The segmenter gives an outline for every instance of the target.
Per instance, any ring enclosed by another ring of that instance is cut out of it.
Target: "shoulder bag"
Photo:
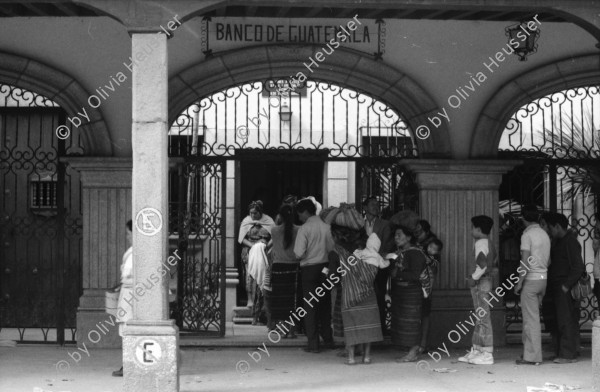
[[[584,263],[584,271],[579,279],[571,289],[571,294],[572,298],[576,301],[580,301],[589,296],[592,291],[590,275],[588,274]],[[569,260],[569,263],[572,267],[572,258],[571,258],[568,246],[567,247],[567,251]]]

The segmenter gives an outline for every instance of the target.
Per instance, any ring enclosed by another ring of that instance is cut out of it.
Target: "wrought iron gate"
[[[16,336],[4,336],[21,341],[65,342],[65,329],[70,330],[69,341],[75,341],[76,311],[81,293],[81,255],[82,221],[80,205],[79,175],[59,159],[69,153],[82,153],[76,133],[68,140],[56,138],[55,129],[65,121],[65,113],[57,104],[38,94],[8,85],[0,84],[0,188],[2,192],[0,199],[0,329],[7,333],[16,332]]]
[[[381,214],[383,219],[388,219],[396,212],[403,210],[411,210],[418,213],[418,191],[414,177],[411,173],[406,171],[400,163],[369,161],[362,161],[358,163],[356,172],[357,178],[356,197],[357,203],[362,202],[366,197],[373,196],[377,197],[379,201],[381,209]]]
[[[404,210],[411,210],[418,213],[418,191],[413,174],[405,170],[400,163],[396,163],[383,161],[366,161],[362,160],[357,165],[356,176],[356,196],[357,204],[361,204],[367,197],[374,196],[378,199],[382,214],[382,219],[388,219],[396,212]],[[391,298],[388,294],[386,297],[386,328],[391,331]]]
[[[598,210],[600,193],[600,90],[598,86],[589,86],[558,92],[536,100],[518,110],[509,121],[500,143],[500,156],[512,159],[523,159],[525,163],[504,176],[500,191],[500,261],[501,279],[506,278],[515,271],[520,259],[520,237],[524,228],[519,220],[521,205],[534,204],[546,211],[562,213],[569,218],[573,230],[577,233],[588,273],[592,271],[594,258],[592,243],[595,222],[592,215]],[[512,292],[505,296],[507,332],[520,332],[522,317],[518,299]],[[591,330],[591,322],[599,316],[598,303],[593,295],[581,302],[580,324],[581,330]]]
[[[224,173],[226,164],[233,171],[236,163],[258,150],[285,155],[299,157],[296,161],[302,161],[315,154],[328,161],[358,162],[357,175],[363,178],[369,170],[376,175],[361,187],[362,180],[357,182],[358,198],[377,192],[391,213],[402,197],[401,182],[404,177],[400,168],[392,164],[402,158],[417,156],[416,144],[409,128],[396,111],[384,103],[362,92],[321,81],[308,80],[298,85],[290,85],[289,80],[285,78],[260,80],[230,87],[199,98],[180,114],[169,130],[170,155],[178,169],[172,171],[170,194],[171,233],[177,236],[183,247],[187,244],[188,254],[179,275],[179,302],[174,314],[182,330],[204,331],[224,320],[225,258],[224,254],[225,230],[224,199],[218,203],[229,188],[229,203],[245,210],[246,206],[240,206],[241,196],[233,191],[234,186],[225,188]],[[207,194],[202,188],[200,178],[218,182],[214,189],[223,189],[222,193],[201,201],[187,202],[190,192],[196,195]],[[229,219],[229,243],[228,256],[234,258],[237,267],[241,262],[233,234],[240,223]],[[276,211],[284,194],[274,196],[269,208]],[[190,256],[199,249],[201,243],[210,245],[214,251],[209,251],[204,244],[199,252],[209,252],[210,256]],[[362,164],[375,157],[382,162],[373,161],[369,169]],[[218,269],[220,276],[208,279],[204,275],[214,274]],[[204,216],[214,217],[210,223],[202,222]],[[220,169],[207,169],[218,162]],[[224,334],[223,324],[217,329]],[[234,211],[229,211],[234,217],[239,218]]]
[[[172,170],[170,176],[170,190],[169,194],[170,232],[172,238],[177,238],[179,253],[183,255],[182,262],[178,263],[177,278],[177,299],[172,314],[182,332],[217,334],[223,336],[225,332],[225,218],[225,186],[226,162],[222,160],[200,160],[192,161],[188,160],[176,163],[176,170]]]

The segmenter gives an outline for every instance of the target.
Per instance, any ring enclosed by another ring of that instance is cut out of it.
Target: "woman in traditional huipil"
[[[242,221],[239,232],[238,241],[242,246],[241,256],[246,278],[247,306],[252,308],[253,324],[256,325],[259,321],[260,316],[263,309],[264,301],[262,291],[265,287],[265,277],[268,271],[268,263],[266,255],[266,251],[271,237],[271,230],[274,225],[272,218],[263,213],[263,204],[261,200],[250,202],[249,209],[249,215]],[[256,244],[260,245],[254,249],[253,248]]]
[[[395,254],[397,256],[394,260],[391,273],[392,281],[392,343],[403,348],[410,348],[419,344],[421,340],[421,319],[423,296],[420,280],[420,276],[426,265],[426,256],[416,243],[416,238],[411,230],[403,226],[399,226],[394,230],[395,240],[398,250]],[[403,362],[412,359],[410,355],[397,360]]]
[[[378,269],[390,265],[377,253],[381,244],[376,234],[368,238],[364,229],[364,220],[358,211],[351,205],[342,204],[337,211],[332,211],[327,217],[331,225],[331,230],[335,243],[335,249],[345,272],[337,275],[341,275],[342,307],[342,315],[344,336],[348,357],[346,361],[348,365],[356,365],[355,354],[356,346],[362,346],[363,350],[362,362],[366,364],[371,363],[370,351],[372,342],[383,340],[378,307],[374,289],[374,282]],[[333,276],[327,271],[329,277]]]
[[[282,223],[274,227],[271,232],[272,238],[272,246],[270,255],[272,260],[271,273],[271,283],[272,291],[267,294],[268,306],[271,322],[270,328],[275,324],[291,317],[290,313],[296,309],[296,290],[299,272],[299,263],[294,253],[294,245],[299,226],[294,225],[295,212],[292,206],[285,204],[280,208],[278,216]],[[284,337],[296,338],[293,327]]]

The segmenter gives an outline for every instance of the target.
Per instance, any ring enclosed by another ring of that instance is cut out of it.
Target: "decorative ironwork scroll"
[[[588,272],[592,272],[594,256],[592,248],[595,221],[593,215],[598,210],[600,193],[600,86],[587,86],[557,92],[535,100],[517,110],[509,120],[500,142],[500,157],[525,159],[525,163],[504,176],[500,191],[500,209],[501,225],[500,238],[501,274],[506,277],[515,271],[519,260],[519,242],[523,229],[518,220],[521,206],[525,204],[536,204],[540,209],[562,213],[569,218],[572,230],[576,232],[582,248],[582,255]],[[517,296],[506,295],[505,302],[507,313],[507,330],[512,332],[520,330],[521,314]],[[592,321],[599,315],[598,305],[594,297],[590,296],[581,303],[580,324],[582,330],[590,330]]]
[[[173,156],[189,156],[191,151],[192,123],[198,117],[200,141],[196,156],[213,157],[233,157],[238,149],[305,150],[329,150],[329,160],[354,160],[364,158],[404,158],[417,156],[416,144],[410,128],[396,112],[386,104],[358,91],[320,81],[307,81],[297,86],[289,86],[288,80],[266,80],[232,87],[215,93],[196,102],[180,115],[170,129],[170,150]],[[282,112],[291,113],[289,122],[282,117]]]
[[[0,306],[0,329],[16,329],[19,341],[65,342],[65,330],[70,330],[71,336],[67,338],[74,342],[76,310],[81,292],[81,257],[82,221],[80,199],[79,174],[58,159],[69,153],[82,153],[78,135],[75,131],[70,140],[56,138],[55,129],[65,122],[65,112],[52,100],[30,91],[0,83],[0,187],[3,193],[0,205]]]
[[[409,176],[396,164],[400,158],[415,158],[418,154],[412,131],[395,110],[364,93],[325,82],[310,80],[291,84],[288,79],[267,79],[227,88],[199,99],[180,114],[169,130],[169,155],[173,164],[170,179],[170,231],[172,238],[178,239],[180,249],[186,250],[186,257],[178,272],[178,301],[173,313],[182,331],[224,333],[224,316],[225,258],[221,252],[225,244],[224,195],[224,169],[230,161],[247,159],[256,150],[267,150],[277,156],[286,154],[296,160],[358,161],[357,199],[377,193],[389,215],[404,203],[415,203],[416,187],[410,185]]]
[[[177,171],[172,171],[170,177],[169,209],[170,213],[170,235],[178,237],[178,245],[184,260],[178,264],[178,295],[176,309],[174,316],[182,332],[205,332],[224,335],[225,329],[224,289],[225,277],[224,242],[223,243],[224,226],[223,207],[225,168],[224,162],[203,162],[199,163],[182,163],[177,166]]]
[[[357,175],[356,183],[359,184],[356,188],[356,199],[359,205],[368,197],[374,196],[378,199],[381,210],[381,215],[383,219],[388,219],[396,212],[403,210],[411,210],[418,213],[418,190],[415,179],[413,174],[403,169],[400,164],[375,162],[359,162],[356,173]],[[391,330],[391,299],[388,286],[388,292],[386,296],[386,329]]]

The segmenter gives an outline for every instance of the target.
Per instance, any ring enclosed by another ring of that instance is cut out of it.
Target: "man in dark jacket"
[[[571,295],[570,290],[578,281],[586,269],[581,254],[582,250],[575,233],[568,229],[568,220],[563,214],[553,213],[548,213],[543,215],[547,230],[552,238],[551,261],[548,271],[548,286],[547,295],[551,295],[554,305],[553,314],[555,322],[548,326],[555,339],[557,356],[553,361],[559,364],[576,362],[579,349],[579,304],[574,301]]]

